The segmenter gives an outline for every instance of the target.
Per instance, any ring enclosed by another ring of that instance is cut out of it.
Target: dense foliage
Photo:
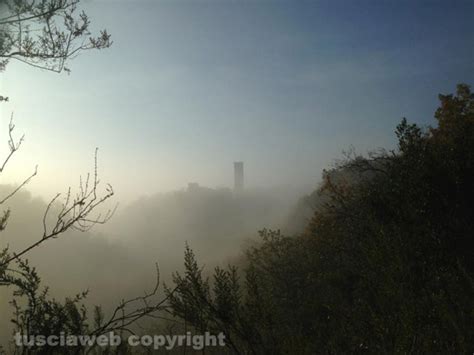
[[[239,353],[451,353],[466,353],[474,350],[474,243],[474,96],[467,85],[458,85],[457,95],[440,95],[441,106],[436,110],[437,128],[423,129],[403,119],[396,130],[398,151],[379,152],[366,158],[351,157],[332,170],[324,172],[324,181],[318,193],[324,202],[318,207],[304,233],[294,237],[286,237],[277,232],[265,230],[261,232],[262,244],[248,250],[244,271],[216,269],[212,280],[205,278],[191,249],[186,250],[184,275],[176,274],[174,281],[178,289],[170,297],[173,313],[198,330],[226,331],[229,347]]]

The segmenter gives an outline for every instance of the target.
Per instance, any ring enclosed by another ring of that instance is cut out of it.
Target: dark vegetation
[[[295,237],[282,236],[279,231],[262,230],[262,245],[248,249],[244,270],[240,273],[233,265],[226,269],[216,268],[212,279],[205,278],[192,251],[188,248],[185,254],[186,273],[175,275],[174,283],[178,292],[168,292],[173,314],[187,321],[197,329],[225,330],[232,349],[239,353],[446,353],[467,353],[474,348],[473,220],[474,174],[474,96],[467,85],[458,85],[457,95],[440,95],[441,105],[435,115],[439,126],[425,130],[403,119],[397,128],[398,150],[373,154],[370,158],[357,157],[349,158],[334,169],[323,173],[324,180],[317,194],[323,200],[303,233]]]
[[[309,196],[306,202],[315,207],[312,216],[301,233],[288,237],[277,231],[264,229],[260,233],[261,241],[247,248],[244,258],[225,268],[217,267],[212,275],[200,264],[191,248],[186,247],[184,272],[175,274],[162,297],[155,297],[149,308],[128,304],[117,306],[129,312],[109,323],[100,306],[87,312],[83,302],[83,294],[60,302],[50,298],[42,288],[36,271],[20,259],[13,274],[4,271],[4,282],[17,287],[13,304],[16,309],[15,324],[18,330],[31,334],[54,334],[61,331],[71,334],[93,334],[112,329],[123,332],[168,333],[181,334],[185,331],[226,333],[228,353],[465,353],[473,348],[474,295],[472,242],[473,226],[473,150],[474,96],[467,85],[459,85],[456,95],[440,95],[441,104],[436,113],[437,127],[423,129],[403,119],[395,131],[399,142],[397,151],[379,152],[366,157],[351,155],[332,169],[324,172],[321,187]],[[28,353],[69,353],[72,349],[28,349]],[[297,226],[305,222],[300,205],[291,216]],[[150,319],[142,330],[133,327],[135,321],[146,317]],[[98,352],[128,353],[131,349],[94,349]],[[178,196],[194,199],[194,192],[179,192]],[[207,203],[225,193],[210,194]],[[184,218],[192,225],[193,218]],[[217,349],[205,349],[210,354]]]
[[[148,327],[163,327],[178,334],[183,331],[225,333],[229,353],[275,354],[354,353],[471,353],[474,348],[474,246],[472,241],[474,217],[474,96],[467,85],[459,85],[455,95],[440,95],[441,104],[436,112],[437,126],[424,129],[403,119],[397,128],[398,147],[396,151],[378,152],[366,157],[351,155],[336,167],[323,173],[323,183],[308,199],[315,209],[310,215],[300,206],[290,218],[290,231],[305,225],[297,235],[287,236],[278,231],[265,229],[260,232],[261,242],[248,247],[244,259],[226,268],[217,267],[209,278],[190,247],[186,247],[184,273],[176,273],[162,296],[158,297],[159,271],[154,289],[149,292],[123,301],[106,313],[100,306],[88,310],[83,302],[87,292],[60,301],[50,296],[36,270],[25,258],[30,252],[70,231],[88,232],[95,225],[105,223],[111,214],[98,212],[114,193],[110,186],[101,189],[95,164],[93,173],[81,182],[78,191],[59,195],[46,206],[38,239],[16,251],[3,245],[0,254],[0,286],[13,289],[14,330],[26,334],[105,334],[112,330],[124,335],[141,331],[136,322],[148,318]],[[0,70],[4,70],[11,59],[56,72],[67,70],[66,62],[84,50],[108,48],[111,44],[110,37],[105,30],[95,37],[90,34],[88,16],[77,11],[78,0],[46,0],[40,1],[0,0]],[[12,348],[3,349],[5,353],[43,354],[130,353],[125,347],[113,348]],[[0,169],[0,174],[20,146],[23,138],[15,139],[13,122],[9,128],[9,151]],[[36,175],[36,170],[0,200],[2,205],[16,194]],[[12,211],[6,207],[0,219],[0,232],[6,228]],[[211,199],[229,201],[228,192],[216,192]],[[205,235],[207,228],[198,217],[192,224]],[[236,219],[229,225],[238,227],[242,220]],[[0,101],[8,101],[7,93],[1,93]],[[228,205],[230,211],[239,205]],[[209,353],[216,349],[204,349]]]

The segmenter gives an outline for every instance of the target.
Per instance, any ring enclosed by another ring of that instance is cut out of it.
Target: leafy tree
[[[352,155],[333,169],[323,172],[323,182],[318,192],[321,201],[304,233],[294,237],[283,236],[277,231],[261,231],[262,243],[248,251],[240,282],[235,267],[228,270],[215,269],[213,282],[202,277],[202,271],[190,250],[186,249],[185,276],[176,275],[174,282],[178,290],[169,296],[173,314],[185,320],[198,329],[203,323],[215,331],[225,331],[231,341],[228,345],[237,353],[424,353],[468,353],[474,348],[474,280],[473,276],[474,194],[473,182],[474,144],[474,96],[467,85],[459,84],[456,95],[440,95],[441,104],[436,113],[437,127],[424,129],[403,119],[396,129],[399,144],[396,151],[379,151],[366,158]]]

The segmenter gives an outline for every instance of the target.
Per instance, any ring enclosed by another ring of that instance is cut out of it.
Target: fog
[[[204,331],[203,323],[238,340],[234,351],[244,353],[296,353],[395,352],[415,352],[419,341],[421,353],[439,352],[437,346],[454,353],[465,353],[442,337],[451,323],[459,343],[470,337],[459,331],[464,318],[455,312],[469,307],[471,297],[454,288],[436,289],[441,276],[456,280],[474,269],[464,250],[474,250],[466,241],[472,239],[471,197],[472,155],[472,95],[469,86],[474,80],[472,44],[473,5],[466,0],[444,1],[215,1],[0,0],[0,253],[0,328],[0,345],[12,343],[13,292],[22,292],[30,285],[19,261],[26,257],[37,270],[51,297],[60,301],[88,289],[85,306],[102,305],[106,314],[123,300],[140,296],[154,288],[157,266],[161,282],[157,297],[163,299],[165,283],[177,285],[173,273],[190,271],[183,264],[187,245],[196,253],[195,275],[209,277],[209,289],[195,281],[175,289],[178,301],[165,304],[173,318],[192,325],[194,331]],[[435,245],[425,253],[424,246],[451,230],[463,240]],[[449,299],[440,317],[429,319],[438,294]],[[113,188],[113,197],[102,202],[100,195],[108,182]],[[229,265],[248,270],[240,274],[214,268]],[[44,229],[51,229],[58,220],[60,232],[47,238]],[[262,237],[259,231],[269,229],[283,232]],[[39,323],[54,323],[38,314]],[[335,204],[317,209],[330,199]],[[421,273],[411,280],[412,269]],[[450,217],[459,208],[460,218]],[[38,173],[26,180],[38,166]],[[190,305],[196,314],[186,313]]]
[[[288,186],[260,188],[248,188],[238,191],[228,188],[209,188],[193,182],[179,190],[143,196],[132,202],[119,206],[111,220],[89,232],[69,231],[55,239],[50,240],[28,253],[28,259],[38,270],[45,286],[49,287],[52,296],[60,299],[90,289],[85,305],[101,305],[108,311],[123,299],[140,295],[154,286],[155,278],[155,262],[159,266],[161,281],[170,283],[172,273],[183,269],[183,255],[186,243],[192,248],[208,272],[218,265],[224,266],[230,263],[241,264],[242,250],[258,241],[258,231],[265,228],[295,231],[295,222],[289,225],[289,217],[298,212],[297,205],[301,208],[302,189]],[[10,246],[12,252],[21,250],[41,238],[43,226],[42,222],[48,201],[34,195],[27,189],[23,189],[9,200],[9,207],[12,211],[7,228],[2,234],[2,241]],[[7,301],[12,290],[4,288],[2,292],[1,314],[11,314],[12,308]],[[10,339],[10,317],[2,317],[1,331],[3,344]],[[6,196],[15,186],[1,185],[1,194]],[[100,206],[103,210],[109,206]]]

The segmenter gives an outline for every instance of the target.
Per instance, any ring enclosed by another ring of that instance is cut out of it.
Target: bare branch
[[[31,179],[37,175],[37,172],[38,166],[36,166],[34,172],[28,177],[19,185],[11,192],[6,196],[2,199],[0,201],[0,205],[4,203],[13,196],[27,184],[29,183]]]
[[[154,313],[165,310],[169,299],[174,293],[178,287],[173,290],[164,298],[152,303],[153,297],[157,295],[160,283],[160,276],[158,264],[156,264],[156,280],[155,285],[152,291],[141,296],[133,298],[128,300],[124,300],[116,307],[107,321],[99,327],[91,332],[90,335],[100,335],[119,330],[130,331],[128,327],[144,317],[158,318]]]
[[[13,133],[15,126],[13,123],[13,113],[12,113],[10,118],[8,134],[9,134],[9,138],[8,142],[9,148],[9,153],[5,159],[4,160],[0,167],[0,172],[1,174],[4,170],[7,164],[10,159],[20,147],[24,140],[24,135],[21,136],[19,140],[16,141],[13,137]]]
[[[0,267],[6,266],[11,262],[18,259],[47,240],[53,239],[71,229],[83,232],[89,230],[94,226],[98,224],[104,224],[112,217],[115,212],[117,205],[112,209],[107,210],[104,215],[100,214],[94,217],[93,215],[98,207],[111,198],[114,194],[112,187],[107,183],[104,195],[99,196],[97,191],[100,183],[98,179],[97,166],[97,148],[95,154],[94,179],[93,183],[89,190],[88,181],[84,187],[81,180],[79,192],[73,200],[71,194],[71,190],[69,189],[64,201],[60,207],[57,216],[53,225],[48,225],[48,220],[51,213],[61,195],[57,194],[49,203],[43,216],[43,235],[39,240],[20,251],[8,256],[1,261]]]

